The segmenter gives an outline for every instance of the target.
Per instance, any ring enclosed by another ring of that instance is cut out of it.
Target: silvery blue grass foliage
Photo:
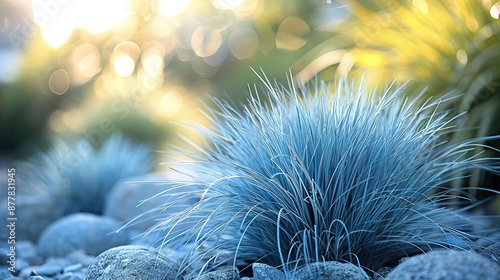
[[[197,127],[206,138],[206,142],[198,146],[182,170],[189,179],[185,182],[169,182],[173,187],[160,194],[169,200],[160,210],[166,212],[179,201],[191,197],[193,188],[198,188],[199,202],[174,215],[156,216],[161,222],[144,234],[162,234],[161,245],[176,248],[191,243],[193,248],[183,261],[183,268],[199,273],[227,264],[243,267],[254,262],[266,263],[281,268],[289,277],[299,266],[318,261],[349,261],[371,272],[391,261],[437,247],[470,249],[481,232],[468,233],[473,221],[464,217],[460,210],[451,210],[452,200],[461,199],[472,200],[458,189],[450,190],[444,187],[448,182],[475,168],[496,171],[498,160],[482,158],[473,155],[477,139],[454,145],[447,144],[446,137],[453,129],[453,117],[439,110],[440,101],[428,102],[403,98],[404,87],[389,86],[385,92],[376,92],[355,81],[341,80],[332,94],[330,85],[318,82],[309,89],[274,84],[263,78],[267,95],[265,102],[254,93],[242,113],[227,103],[215,100],[217,106],[207,114],[215,124],[209,128]],[[188,151],[179,150],[183,156]]]
[[[121,135],[115,134],[110,137],[99,148],[94,148],[88,140],[81,139],[72,143],[68,143],[62,140],[58,140],[50,151],[40,153],[22,164],[21,170],[26,184],[30,187],[29,191],[51,196],[59,201],[65,213],[82,212],[101,213],[103,209],[105,200],[107,195],[116,182],[125,178],[144,174],[151,170],[153,162],[150,147],[132,142]]]

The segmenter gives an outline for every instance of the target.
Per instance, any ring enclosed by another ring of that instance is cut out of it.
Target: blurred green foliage
[[[305,82],[317,74],[323,80],[334,81],[337,76],[361,77],[375,86],[383,86],[395,80],[402,83],[410,80],[408,93],[418,93],[427,87],[427,96],[436,98],[449,94],[455,98],[442,106],[455,114],[467,111],[466,115],[456,122],[457,128],[474,127],[468,130],[459,130],[450,141],[454,141],[500,134],[500,68],[500,3],[493,0],[405,0],[279,1],[265,0],[190,0],[168,1],[162,0],[71,1],[68,5],[54,0],[49,8],[34,0],[31,4],[2,0],[0,4],[2,21],[0,50],[10,50],[21,59],[20,74],[12,81],[0,83],[0,153],[18,156],[30,155],[33,145],[40,145],[53,134],[69,137],[91,135],[98,130],[104,138],[117,130],[142,141],[154,143],[157,148],[168,149],[168,142],[175,141],[177,133],[187,134],[195,142],[199,140],[180,126],[171,124],[193,121],[206,125],[207,121],[198,109],[208,96],[227,96],[237,102],[243,102],[248,95],[248,86],[260,82],[251,68],[264,71],[269,78],[287,83],[286,75],[290,69],[298,83]],[[478,173],[454,184],[482,185],[498,189],[500,185],[498,175]],[[478,149],[485,156],[500,156],[495,151]],[[484,142],[498,149],[499,141]],[[13,46],[12,35],[20,44]],[[36,21],[46,19],[44,25]],[[30,28],[36,31],[26,33]]]

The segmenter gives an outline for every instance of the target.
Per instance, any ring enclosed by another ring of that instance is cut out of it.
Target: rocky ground
[[[118,184],[109,195],[104,212],[100,214],[80,213],[61,215],[57,212],[57,203],[46,197],[27,196],[17,198],[17,221],[15,231],[2,231],[0,246],[0,279],[35,279],[58,280],[97,279],[183,279],[176,275],[184,252],[163,248],[160,253],[148,245],[158,236],[148,238],[133,238],[152,225],[153,221],[131,225],[127,230],[117,231],[126,221],[162,203],[161,199],[149,201],[143,208],[137,207],[137,202],[159,192],[164,186],[152,184],[124,184],[123,182]],[[327,279],[385,279],[389,280],[402,279],[444,279],[491,280],[500,279],[500,243],[494,243],[482,252],[454,251],[437,251],[404,259],[396,268],[383,268],[370,277],[355,265],[335,262],[315,263],[297,270],[293,279],[301,280],[310,279],[318,280]],[[263,264],[253,264],[253,280],[278,280],[285,279],[285,274],[279,269]],[[228,268],[198,276],[197,280],[213,279],[251,279],[247,277],[240,278],[239,271],[233,268]],[[161,175],[151,175],[141,178],[146,181],[161,179]],[[15,244],[9,244],[8,240],[15,240]],[[8,217],[1,217],[4,221]]]

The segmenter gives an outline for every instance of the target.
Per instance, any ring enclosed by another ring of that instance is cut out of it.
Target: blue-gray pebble
[[[124,232],[114,233],[121,225],[115,220],[110,218],[87,213],[77,213],[69,215],[58,220],[49,226],[41,235],[37,243],[38,249],[38,254],[43,257],[58,256],[64,256],[76,250],[83,249],[87,254],[95,256],[110,248],[130,243],[130,237]]]
[[[450,279],[457,280],[500,280],[500,268],[495,264],[484,257],[473,252],[463,251],[441,250],[415,256],[410,258],[399,265],[392,271],[388,275],[386,280],[412,280],[416,279],[423,280],[446,280]]]
[[[171,280],[182,279],[184,275],[177,275],[181,264],[162,253],[146,247],[134,245],[127,245],[114,248],[106,251],[99,255],[89,267],[85,279],[88,280],[107,280],[111,279],[132,280]]]
[[[308,280],[312,279],[317,280],[368,280],[369,278],[365,272],[360,268],[352,264],[348,263],[342,263],[334,261],[327,262],[318,262],[310,264],[302,268],[298,269],[295,273],[294,280]]]
[[[285,274],[281,271],[274,267],[265,264],[259,263],[254,263],[252,266],[254,280],[285,280]]]
[[[230,268],[228,269],[218,270],[207,273],[197,277],[192,280],[239,280],[239,273],[238,269],[234,268]]]

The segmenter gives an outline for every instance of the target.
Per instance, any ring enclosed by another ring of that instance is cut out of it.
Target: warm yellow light
[[[196,29],[191,38],[191,46],[194,52],[200,57],[207,57],[212,55],[216,53],[222,44],[222,37],[219,31],[212,27],[208,26],[201,26]]]
[[[133,58],[128,55],[123,54],[119,54],[114,56],[113,55],[112,64],[116,74],[119,76],[126,77],[130,76],[133,72],[135,68],[135,62]]]
[[[490,8],[490,15],[495,19],[499,19],[500,15],[500,2],[498,2]]]
[[[289,17],[284,20],[280,25],[277,32],[276,39],[276,45],[278,49],[289,50],[295,50],[300,48],[304,46],[308,41],[307,37],[310,31],[309,25],[303,20],[299,18],[295,17]]]
[[[65,125],[69,128],[75,131],[80,131],[83,129],[84,125],[84,120],[83,116],[79,110],[77,109],[72,109],[74,110],[67,111],[63,113],[62,114],[62,118]]]
[[[98,73],[102,70],[100,61],[101,57],[98,49],[93,45],[89,43],[83,43],[76,48],[73,52],[71,56],[71,62],[72,71],[71,75],[73,84],[83,84],[87,82]]]
[[[467,54],[464,49],[459,49],[456,54],[457,59],[460,63],[465,65],[466,63],[467,65],[468,58]]]
[[[136,84],[133,86],[137,86],[141,88],[142,90],[147,91],[153,91],[161,87],[163,83],[163,79],[164,79],[163,75],[154,75],[154,73],[151,73],[150,70],[146,70],[144,68],[137,70],[137,74],[135,77]]]
[[[477,20],[473,17],[468,17],[466,20],[466,24],[470,31],[474,32],[477,31],[478,27],[479,27],[478,24]]]
[[[163,59],[160,52],[156,50],[150,50],[142,55],[141,62],[142,65],[147,74],[148,74],[154,77],[158,76],[159,74],[163,72],[163,65],[164,67]]]
[[[412,3],[413,6],[419,11],[424,14],[427,14],[428,12],[428,5],[426,0],[413,0]]]
[[[141,49],[138,45],[138,44],[132,41],[123,41],[119,43],[113,48],[114,55],[121,54],[125,54],[130,56],[134,61],[138,58],[141,51]]]
[[[166,17],[172,17],[178,15],[184,11],[188,5],[189,4],[189,0],[158,0],[159,9],[159,13],[162,15]]]
[[[219,9],[236,9],[240,7],[244,2],[244,0],[212,0],[213,6]]]
[[[258,18],[262,12],[265,5],[264,3],[260,2],[258,1],[260,0],[245,0],[238,8],[233,10],[236,16],[244,18],[244,17],[253,16],[254,20]]]
[[[70,37],[72,33],[72,28],[67,26],[56,25],[51,25],[49,26],[41,29],[41,33],[42,37],[48,46],[53,47],[58,47],[63,45]]]
[[[161,115],[167,118],[171,118],[172,117],[182,108],[182,104],[183,102],[181,94],[175,90],[170,90],[172,91],[167,92],[162,98],[160,102],[160,107]]]
[[[124,22],[131,14],[130,0],[108,0],[104,1],[94,0],[86,0],[79,13],[86,16],[80,18],[80,25],[93,34],[98,34],[106,31],[118,24]]]
[[[159,37],[165,37],[170,36],[174,34],[179,24],[179,21],[175,18],[166,18],[160,15],[154,17],[151,22],[151,29],[154,34]]]
[[[108,0],[104,1],[94,0],[51,1],[39,0],[32,0],[33,17],[35,22],[41,29],[41,33],[43,38],[48,45],[52,47],[57,47],[65,43],[71,35],[73,30],[77,28],[84,28],[94,34],[103,32],[124,21],[131,13],[131,5],[130,0]]]
[[[66,128],[66,127],[63,122],[63,112],[60,110],[55,110],[50,116],[49,121],[49,125],[52,130],[59,133],[64,131]]]
[[[93,91],[96,97],[101,100],[103,101],[107,99],[108,97],[108,95],[106,91],[106,87],[104,83],[103,77],[102,76],[97,79],[96,80],[93,85]]]

